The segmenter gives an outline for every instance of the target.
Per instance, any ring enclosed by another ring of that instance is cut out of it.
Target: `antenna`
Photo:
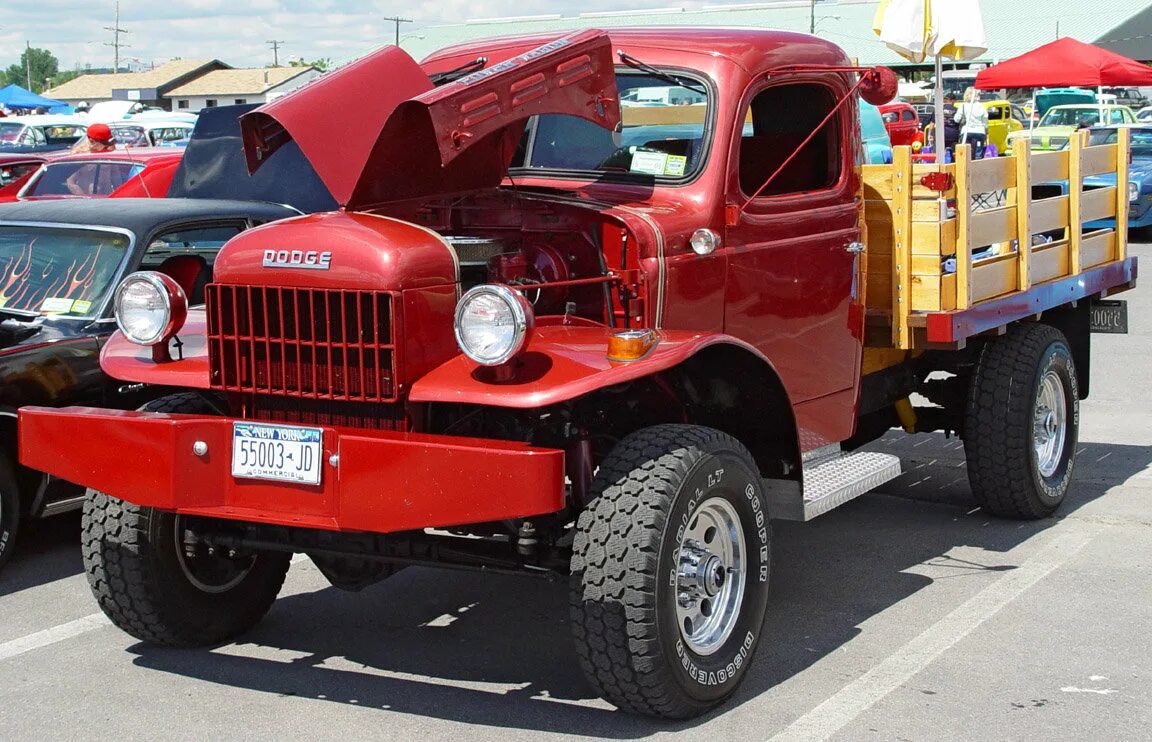
[[[410,19],[399,17],[384,17],[382,20],[394,22],[395,26],[395,45],[399,47],[399,42],[400,38],[399,33],[401,23],[409,23],[414,22]]]
[[[104,30],[113,32],[113,42],[104,42],[104,45],[113,47],[114,51],[114,67],[113,72],[119,72],[120,60],[120,48],[130,48],[129,44],[120,43],[120,34],[126,34],[131,32],[124,29],[120,28],[120,1],[116,0],[115,5],[115,20],[113,26],[104,26]]]
[[[281,45],[285,43],[283,40],[269,40],[265,43],[270,46],[274,55],[274,67],[279,67],[278,58],[278,51]]]

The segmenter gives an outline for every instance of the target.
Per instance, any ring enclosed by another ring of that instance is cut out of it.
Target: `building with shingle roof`
[[[904,68],[910,64],[879,41],[870,28],[879,2],[871,0],[782,0],[725,5],[705,5],[701,8],[671,8],[583,13],[569,18],[557,15],[478,19],[455,24],[418,29],[401,36],[401,46],[418,60],[449,44],[511,33],[526,34],[574,29],[656,26],[760,27],[814,33],[841,46],[849,56],[866,65],[881,64]],[[1145,61],[1152,61],[1152,0],[1049,0],[1027,3],[1016,0],[981,0],[989,48],[987,53],[974,62],[988,64],[1013,57],[1066,35]]]
[[[168,91],[166,97],[172,110],[182,110],[197,111],[205,107],[250,103],[262,103],[296,89],[320,74],[319,70],[310,66],[240,69],[222,69],[208,72]]]
[[[230,69],[230,66],[216,59],[206,60],[194,60],[174,59],[147,71],[126,73],[84,74],[45,92],[45,96],[75,105],[81,101],[93,104],[103,101],[118,100],[137,101],[145,105],[166,107],[166,95],[169,91],[211,71]]]

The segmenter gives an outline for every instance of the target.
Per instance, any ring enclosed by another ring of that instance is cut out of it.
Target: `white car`
[[[1152,122],[1152,106],[1148,106],[1141,109],[1135,114],[1137,121],[1144,122]]]
[[[166,120],[158,118],[134,118],[129,120],[110,122],[109,124],[118,146],[130,147],[182,146],[186,144],[191,136],[195,124],[180,120]]]

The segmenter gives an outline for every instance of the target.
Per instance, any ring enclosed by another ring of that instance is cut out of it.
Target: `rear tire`
[[[768,598],[770,539],[767,505],[756,465],[745,448],[732,437],[712,429],[686,425],[658,425],[626,436],[600,466],[593,487],[596,497],[579,517],[573,549],[570,589],[571,623],[580,664],[590,682],[604,698],[625,711],[666,718],[689,718],[703,713],[731,696],[744,678],[758,644]]]
[[[16,544],[16,538],[22,518],[22,506],[19,492],[11,465],[5,455],[0,454],[0,569],[10,559]]]
[[[192,647],[216,644],[239,636],[260,621],[275,601],[290,565],[290,553],[250,551],[232,556],[211,552],[203,545],[185,548],[183,516],[125,502],[90,490],[82,517],[82,556],[89,584],[102,610],[119,628],[142,641],[169,646]],[[196,393],[180,393],[158,399],[140,408],[145,411],[199,414],[219,414],[208,401]]]
[[[1064,501],[1073,474],[1078,432],[1079,399],[1075,367],[1066,337],[1054,327],[1033,323],[1013,326],[1007,334],[990,342],[982,349],[971,383],[966,415],[964,440],[968,473],[974,499],[985,510],[1002,518],[1035,519],[1051,516]]]

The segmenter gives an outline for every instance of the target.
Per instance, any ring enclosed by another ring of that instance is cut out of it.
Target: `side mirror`
[[[862,99],[873,105],[879,106],[890,102],[896,97],[899,81],[897,75],[891,68],[879,66],[870,69],[862,73],[863,78],[859,87],[859,93]]]

